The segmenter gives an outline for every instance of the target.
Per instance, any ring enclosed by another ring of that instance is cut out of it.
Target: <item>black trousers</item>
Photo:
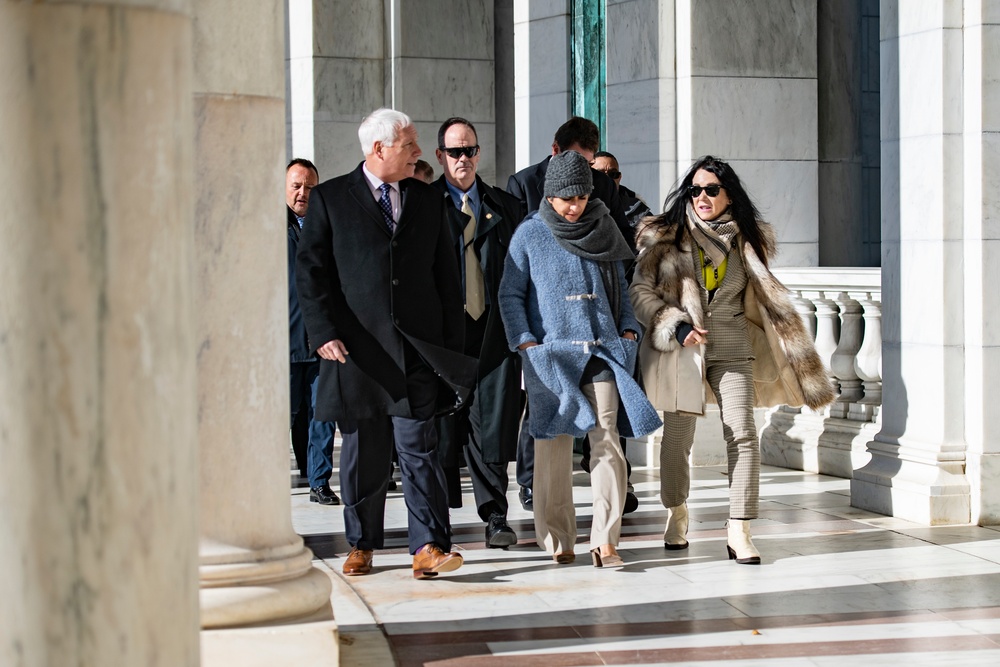
[[[483,437],[479,394],[475,393],[471,401],[453,416],[454,436],[461,444],[471,481],[478,514],[483,521],[488,521],[490,515],[496,512],[506,516],[508,509],[506,494],[508,487],[507,462],[486,463],[483,456]],[[478,358],[482,349],[490,310],[489,306],[478,320],[465,316],[465,354]],[[461,507],[461,491],[459,469],[455,467],[445,471],[449,486],[449,494],[452,507]]]
[[[411,409],[411,417],[386,416],[361,420],[343,420],[339,422],[343,440],[340,463],[340,483],[344,509],[346,537],[351,545],[364,550],[381,549],[384,545],[384,515],[387,487],[391,471],[390,464],[394,445],[402,475],[404,500],[408,511],[408,541],[410,554],[429,542],[447,551],[452,547],[445,478],[436,453],[438,439],[434,416],[439,379],[411,348],[407,345],[407,391]]]

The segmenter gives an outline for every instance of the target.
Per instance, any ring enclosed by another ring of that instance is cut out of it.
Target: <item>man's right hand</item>
[[[322,346],[315,351],[321,358],[332,361],[338,361],[341,363],[346,363],[346,357],[348,353],[342,341],[338,339],[333,339]]]

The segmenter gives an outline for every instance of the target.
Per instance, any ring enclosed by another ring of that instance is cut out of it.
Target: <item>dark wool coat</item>
[[[539,163],[525,168],[509,177],[507,192],[519,199],[525,207],[525,214],[531,214],[538,210],[544,197],[544,186],[547,169],[551,155]],[[592,169],[593,189],[590,198],[602,201],[608,208],[616,225],[630,246],[634,243],[634,231],[630,226],[615,182],[602,172]]]
[[[400,181],[401,211],[394,236],[390,234],[360,166],[352,172],[322,183],[312,191],[307,216],[300,238],[296,269],[299,299],[313,351],[335,338],[342,340],[349,354],[346,364],[322,359],[314,417],[323,421],[372,418],[383,415],[412,417],[406,387],[404,340],[408,342],[443,381],[439,399],[442,409],[468,397],[473,385],[477,363],[462,354],[464,303],[456,259],[440,193],[428,185],[412,178]]]
[[[637,318],[647,327],[646,337],[640,350],[640,364],[647,393],[655,406],[660,410],[704,414],[705,396],[712,397],[712,391],[706,390],[701,346],[684,348],[675,338],[677,327],[683,322],[711,330],[706,324],[695,263],[692,259],[693,242],[686,226],[673,224],[664,226],[648,225],[639,232],[637,242],[640,252],[630,294]],[[819,409],[835,400],[835,389],[801,317],[792,303],[787,290],[768,269],[749,243],[738,236],[737,247],[741,249],[748,280],[743,302],[748,331],[754,355],[753,370],[757,407],[767,407],[784,404]],[[775,253],[775,237],[770,225],[759,223],[765,253],[770,259]]]
[[[476,355],[479,360],[475,389],[481,422],[480,431],[483,460],[488,463],[505,463],[515,459],[521,411],[521,363],[519,355],[508,348],[498,304],[498,292],[509,245],[515,228],[522,219],[520,202],[505,192],[487,185],[478,176],[476,180],[481,203],[473,246],[480,260],[487,302],[491,304],[482,346]],[[467,431],[455,416],[442,417],[439,447],[442,459],[459,465],[463,446],[467,440]],[[464,228],[468,218],[456,207],[443,176],[432,184],[443,197],[460,269],[464,266]]]
[[[299,305],[295,276],[296,256],[300,234],[300,230],[295,212],[286,206],[287,216],[287,240],[289,307],[289,322],[290,328],[289,335],[290,363],[316,361],[317,357],[310,353],[305,325]]]

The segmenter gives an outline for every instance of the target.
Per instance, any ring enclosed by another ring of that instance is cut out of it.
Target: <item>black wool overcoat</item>
[[[479,359],[476,381],[474,409],[479,413],[481,448],[486,463],[505,463],[515,459],[522,404],[520,355],[508,348],[504,327],[498,306],[498,292],[508,248],[515,229],[523,217],[520,201],[507,193],[486,184],[477,175],[477,187],[482,201],[473,246],[480,261],[488,303],[493,304],[489,310],[482,347],[474,353]],[[453,415],[442,418],[439,446],[442,460],[457,465],[462,461],[462,447],[468,440],[468,425]],[[453,247],[461,267],[464,267],[463,245],[466,216],[456,207],[443,176],[433,184],[443,198],[453,239]]]
[[[432,187],[411,177],[400,182],[401,210],[395,233],[390,234],[360,165],[354,171],[321,184],[312,190],[306,219],[299,243],[296,273],[300,303],[313,351],[332,340],[340,338],[349,353],[346,364],[322,359],[314,417],[324,421],[374,418],[382,415],[413,417],[407,396],[405,342],[409,343],[442,380],[439,402],[442,410],[467,399],[475,383],[476,361],[461,353],[464,333],[464,298],[442,196]]]

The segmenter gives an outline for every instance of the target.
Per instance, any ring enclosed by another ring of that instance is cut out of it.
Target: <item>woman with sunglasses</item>
[[[775,235],[770,225],[764,222],[729,163],[707,155],[697,160],[665,202],[665,213],[644,220],[637,235],[638,261],[630,295],[637,318],[647,329],[640,350],[640,363],[647,395],[654,406],[665,413],[660,463],[661,500],[668,513],[663,543],[668,550],[686,549],[688,524],[689,460],[698,416],[704,415],[706,399],[714,399],[719,406],[727,445],[729,493],[728,556],[741,564],[760,564],[760,556],[751,539],[749,521],[758,517],[760,454],[753,414],[754,406],[803,405],[818,409],[834,400],[834,389],[810,336],[784,288],[767,267],[775,252]]]

